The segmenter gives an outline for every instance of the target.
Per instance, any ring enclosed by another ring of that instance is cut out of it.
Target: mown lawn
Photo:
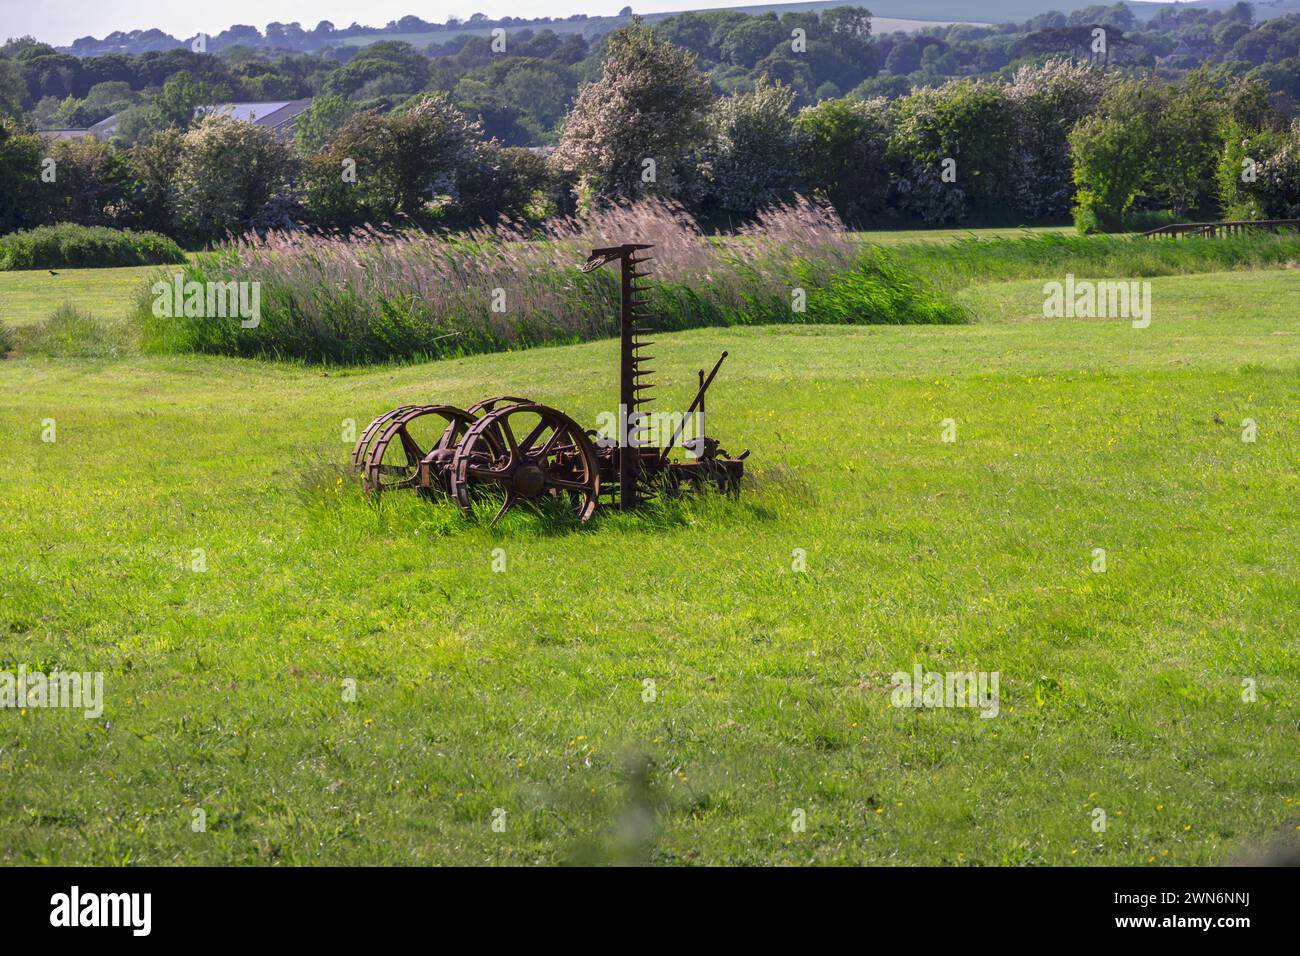
[[[645,860],[662,863],[1195,864],[1230,861],[1272,835],[1300,829],[1296,739],[1299,657],[1300,271],[1153,278],[1153,323],[1041,319],[1041,280],[975,287],[961,294],[979,321],[959,327],[774,327],[704,330],[657,338],[664,405],[685,400],[696,369],[727,348],[732,354],[709,400],[712,429],[732,452],[750,447],[752,480],[740,498],[688,501],[571,530],[516,511],[495,530],[469,523],[450,507],[394,497],[373,508],[344,474],[344,429],[398,403],[524,392],[590,423],[613,402],[616,347],[613,341],[359,372],[221,358],[17,359],[1,364],[0,666],[105,672],[105,715],[94,721],[64,710],[0,711],[0,861],[8,863],[512,863]],[[968,709],[894,709],[889,675],[913,668],[1000,672],[1001,712],[990,720]],[[55,420],[57,441],[41,442],[43,420]]]
[[[863,231],[854,234],[873,244],[885,246],[916,242],[947,242],[973,238],[988,239],[1046,235],[1078,235],[1073,226],[1034,226],[1030,227],[997,227],[973,229],[910,229]]]
[[[154,275],[179,270],[176,266],[133,266],[96,269],[55,269],[56,275],[51,275],[49,270],[0,271],[0,320],[14,326],[26,325],[46,319],[61,304],[70,303],[100,318],[114,320],[126,317]]]

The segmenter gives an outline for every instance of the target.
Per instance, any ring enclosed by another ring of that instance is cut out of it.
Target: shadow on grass
[[[489,534],[496,541],[523,535],[546,538],[611,531],[631,534],[666,532],[685,528],[718,529],[779,519],[783,511],[815,505],[815,496],[809,484],[782,463],[746,474],[737,493],[726,493],[713,488],[655,495],[635,511],[626,514],[604,500],[589,521],[581,523],[572,504],[559,499],[517,503],[496,525],[491,524],[504,498],[491,492],[478,495],[472,503],[472,516],[465,516],[457,504],[446,495],[423,496],[411,490],[375,496],[364,494],[359,477],[347,462],[338,461],[335,452],[321,449],[297,468],[297,498],[313,524],[321,527],[340,526],[361,534],[408,532],[430,539],[458,536],[473,530]]]

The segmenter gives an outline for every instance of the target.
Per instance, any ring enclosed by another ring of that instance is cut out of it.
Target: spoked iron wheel
[[[536,404],[530,399],[506,395],[502,395],[481,400],[469,406],[466,411],[478,418],[483,418],[499,408],[510,405],[523,405]],[[506,448],[506,442],[499,429],[494,427],[486,433],[487,437],[493,440],[495,449],[500,450]]]
[[[354,446],[351,458],[352,467],[359,471],[363,469],[369,448],[381,431],[384,425],[396,417],[416,406],[410,405],[404,405],[381,414],[368,424],[361,434]]]
[[[503,501],[492,523],[499,521],[513,506],[523,501],[537,507],[549,501],[565,502],[580,521],[587,521],[596,510],[599,492],[599,472],[596,451],[579,424],[557,410],[535,403],[503,406],[485,415],[467,432],[455,452],[450,471],[450,492],[466,514],[472,514],[472,502],[476,493],[490,494]],[[499,439],[500,448],[491,447]]]
[[[503,405],[533,404],[532,399],[503,395],[482,400],[467,407],[466,411],[478,417],[482,417]]]
[[[474,415],[451,405],[417,405],[403,407],[380,417],[366,429],[354,452],[354,461],[358,461],[365,489],[371,494],[404,488],[417,488],[426,493],[441,489],[446,492],[446,475],[456,448],[464,434],[479,421]]]

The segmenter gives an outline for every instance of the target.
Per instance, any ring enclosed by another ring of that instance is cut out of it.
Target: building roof
[[[233,119],[251,123],[278,131],[283,131],[293,123],[297,117],[312,105],[312,97],[299,100],[217,104],[200,108],[195,113],[226,115]]]
[[[225,114],[233,119],[276,128],[282,126],[310,107],[312,100],[307,98],[302,100],[220,104],[201,108],[201,112]]]
[[[247,122],[272,129],[281,137],[285,136],[297,117],[311,106],[312,97],[297,100],[214,104],[196,108],[196,116],[211,114],[227,115],[236,120]],[[114,114],[86,129],[38,130],[41,135],[51,139],[78,139],[89,135],[105,141],[113,136],[119,124],[121,114]]]
[[[66,128],[60,128],[58,129],[44,129],[36,131],[44,138],[54,140],[78,140],[93,135],[90,129]]]
[[[97,138],[103,140],[108,140],[116,131],[119,124],[120,114],[114,114],[89,127],[89,132]]]

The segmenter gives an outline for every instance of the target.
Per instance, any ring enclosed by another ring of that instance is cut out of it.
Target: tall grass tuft
[[[103,321],[81,310],[68,302],[54,310],[49,318],[32,325],[19,328],[13,331],[14,347],[21,354],[57,357],[113,358],[135,351],[126,323]]]
[[[198,258],[181,271],[187,282],[260,282],[261,316],[256,328],[226,319],[156,317],[142,301],[146,348],[159,351],[199,351],[351,363],[415,359],[574,342],[617,334],[618,274],[612,267],[584,275],[579,269],[591,248],[631,241],[655,244],[649,310],[662,330],[752,323],[953,323],[967,320],[959,307],[898,265],[887,252],[863,247],[828,208],[801,200],[767,210],[739,236],[726,240],[708,238],[684,209],[657,200],[610,208],[586,218],[556,222],[539,238],[507,224],[452,236],[372,229],[351,236],[278,233],[243,237]]]

